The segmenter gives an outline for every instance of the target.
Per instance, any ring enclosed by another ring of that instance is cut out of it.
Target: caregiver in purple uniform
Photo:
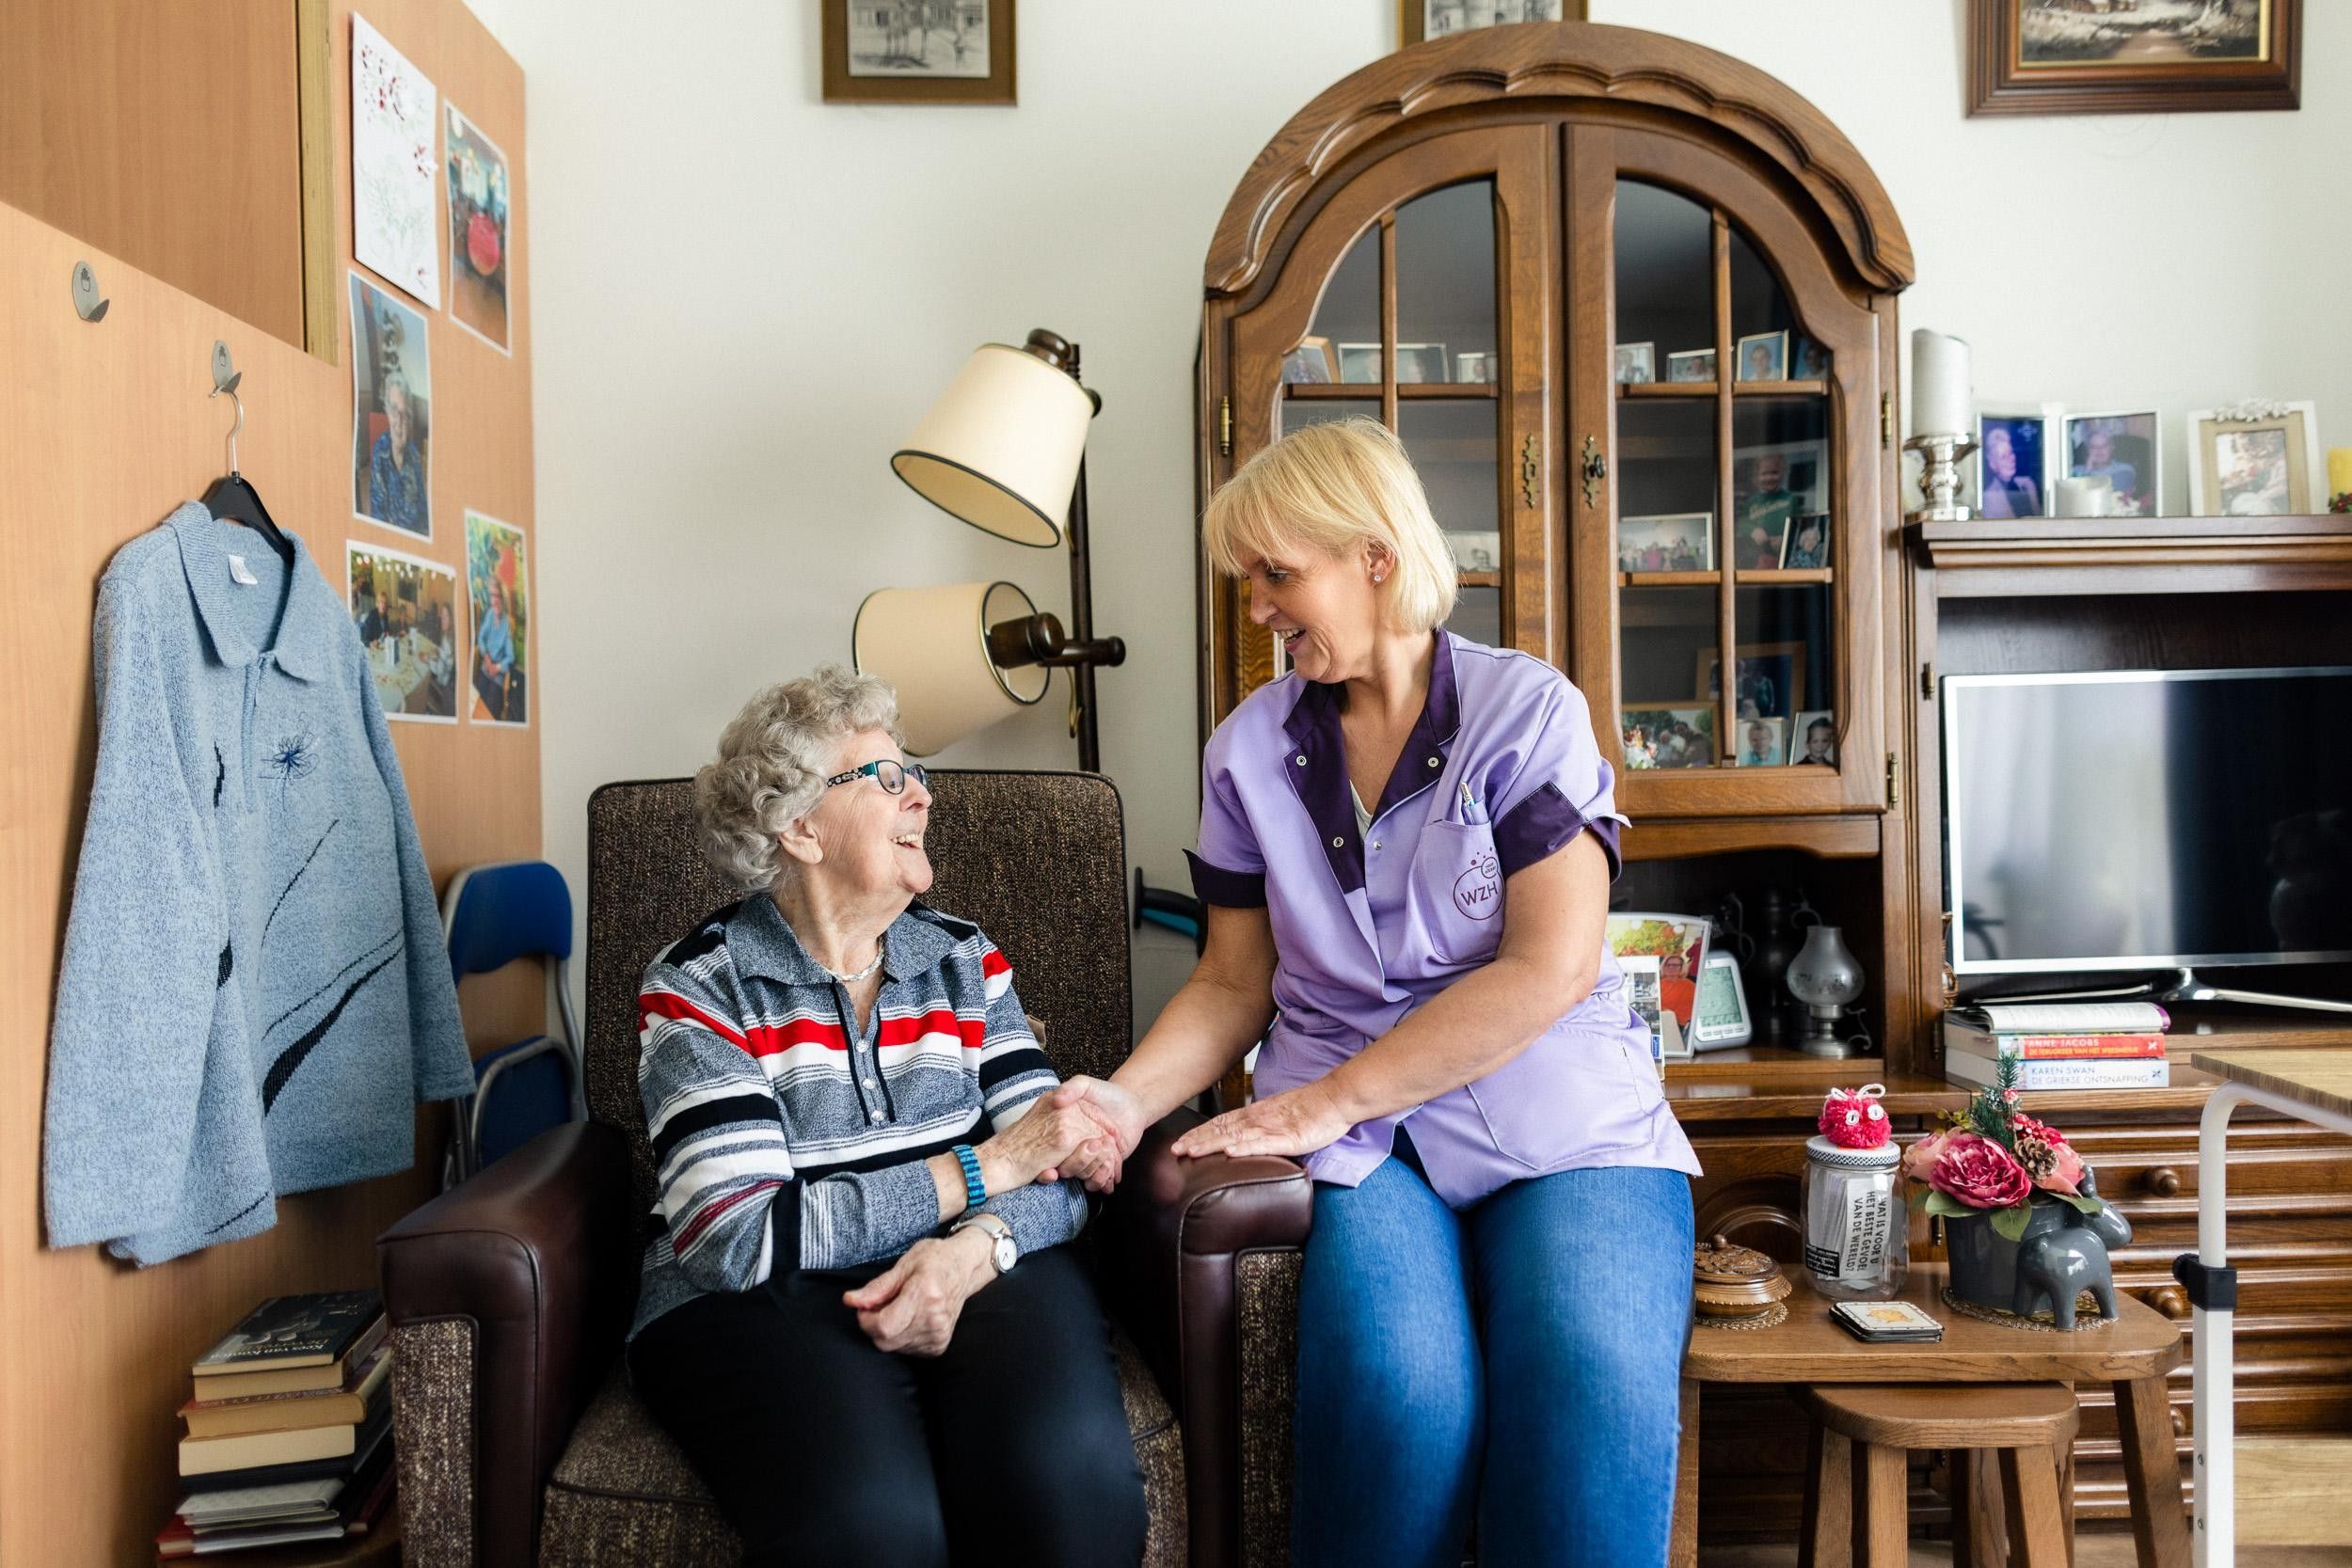
[[[1106,1136],[1062,1169],[1107,1180],[1151,1122],[1200,1093],[1262,1039],[1252,1102],[1193,1130],[1177,1153],[1301,1156],[1315,1184],[1299,1311],[1293,1560],[1301,1566],[1455,1568],[1474,1525],[1480,1563],[1639,1568],[1666,1561],[1678,1434],[1678,1368],[1691,1314],[1693,1154],[1661,1096],[1647,1037],[1603,938],[1621,823],[1582,695],[1542,660],[1470,642],[1441,629],[1458,591],[1452,557],[1401,443],[1375,422],[1350,420],[1302,429],[1256,455],[1213,498],[1202,525],[1211,562],[1248,581],[1251,617],[1281,639],[1292,671],[1244,700],[1207,743],[1195,884],[1209,910],[1200,965],[1111,1081],[1073,1080],[1057,1093],[1092,1108]]]

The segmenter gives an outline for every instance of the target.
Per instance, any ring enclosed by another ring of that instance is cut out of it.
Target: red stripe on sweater
[[[848,1050],[848,1036],[838,1024],[811,1019],[797,1019],[781,1025],[755,1025],[741,1030],[722,1021],[672,992],[649,991],[640,995],[641,1015],[660,1016],[697,1023],[737,1045],[755,1057],[772,1055],[797,1045],[812,1044],[836,1051]]]
[[[1010,964],[993,944],[985,950],[982,956],[982,974],[985,978],[1010,972]]]
[[[880,1025],[877,1044],[883,1048],[911,1044],[931,1033],[959,1036],[964,1049],[981,1049],[987,1026],[984,1020],[962,1020],[949,1009],[934,1008],[925,1014],[883,1019]]]
[[[731,1194],[706,1206],[673,1241],[673,1256],[680,1255],[691,1247],[697,1238],[738,1204],[759,1194],[781,1187],[785,1183],[775,1180],[761,1180],[737,1193]]]

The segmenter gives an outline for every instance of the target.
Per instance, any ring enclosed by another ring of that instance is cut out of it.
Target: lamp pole
[[[1073,726],[1082,771],[1100,771],[1099,732],[1096,706],[1095,668],[1123,664],[1125,651],[1122,639],[1111,638],[1096,641],[1093,631],[1086,458],[1081,454],[1066,529],[1070,557],[1072,623],[1070,639],[1043,661],[1067,667],[1073,684]],[[1081,359],[1078,345],[1045,328],[1031,330],[1023,348],[1080,382]],[[1100,395],[1080,383],[1096,413],[1101,407]]]

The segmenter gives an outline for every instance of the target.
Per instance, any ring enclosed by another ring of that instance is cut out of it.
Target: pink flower
[[[1947,1129],[1932,1133],[1912,1144],[1904,1150],[1899,1168],[1905,1176],[1920,1181],[1930,1181],[1931,1173],[1955,1136],[1959,1135],[1957,1130]]]
[[[1928,1174],[1930,1186],[1970,1207],[1979,1209],[2010,1208],[2029,1199],[2032,1179],[2011,1155],[2000,1146],[1971,1132],[1955,1132]]]

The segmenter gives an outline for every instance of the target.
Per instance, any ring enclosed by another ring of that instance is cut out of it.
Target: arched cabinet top
[[[1397,127],[1439,111],[1487,104],[1548,105],[1571,115],[1580,104],[1629,103],[1705,123],[1712,139],[1736,138],[1786,173],[1812,202],[1860,278],[1875,290],[1899,292],[1915,278],[1911,245],[1884,189],[1854,146],[1812,104],[1779,80],[1728,55],[1655,32],[1609,25],[1565,22],[1475,29],[1405,49],[1372,64],[1327,88],[1291,119],[1255,158],[1220,218],[1207,258],[1203,281],[1210,297],[1238,295],[1259,277],[1275,237],[1321,178],[1355,151]]]

